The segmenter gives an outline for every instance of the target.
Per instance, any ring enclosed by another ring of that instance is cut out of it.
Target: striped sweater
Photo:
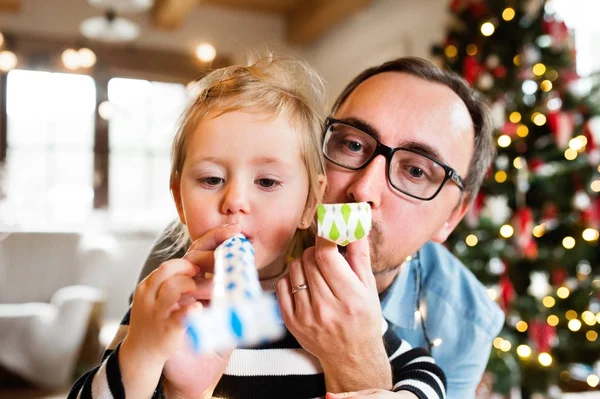
[[[318,360],[300,346],[289,330],[282,340],[252,348],[233,350],[227,369],[215,389],[214,396],[221,398],[239,399],[262,398],[314,398],[323,397],[326,392],[324,374]],[[382,328],[383,338],[393,374],[393,391],[410,391],[420,399],[445,399],[446,385],[445,375],[424,348],[411,348],[409,344],[397,336],[392,325],[384,320]],[[126,335],[129,322],[128,310],[113,341],[106,350],[100,365],[81,376],[72,387],[68,399],[124,398],[125,396],[118,360],[120,343]],[[274,291],[275,280],[261,282],[265,290]],[[163,394],[160,382],[152,398],[162,398]]]

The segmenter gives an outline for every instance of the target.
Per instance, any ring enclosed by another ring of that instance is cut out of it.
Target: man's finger
[[[346,260],[359,278],[365,284],[373,279],[373,274],[371,266],[369,242],[367,236],[361,239],[347,245]]]
[[[351,267],[348,267],[348,262],[340,253],[336,244],[320,237],[316,237],[314,251],[314,256],[318,267],[334,295],[339,299],[348,295],[349,290],[357,288],[360,283],[359,279]]]

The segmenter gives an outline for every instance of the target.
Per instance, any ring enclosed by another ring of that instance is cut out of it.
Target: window
[[[187,102],[185,85],[132,79],[112,78],[107,85],[108,101],[99,108],[100,115],[108,121],[109,147],[108,169],[109,181],[108,209],[94,210],[94,152],[97,91],[95,80],[91,76],[34,71],[14,70],[7,75],[7,155],[0,188],[0,228],[25,230],[78,231],[91,225],[101,228],[158,231],[177,215],[169,190],[170,148],[178,120]]]
[[[179,84],[150,82],[145,80],[114,78],[108,82],[108,96],[110,105],[109,134],[110,151],[109,164],[109,209],[111,221],[117,224],[125,222],[141,226],[163,226],[177,215],[169,189],[170,159],[170,151],[178,120],[186,104],[187,98],[185,86]]]
[[[85,222],[92,210],[93,192],[93,142],[96,94],[94,80],[88,76],[34,71],[14,70],[7,75],[7,115],[8,145],[4,183],[5,198],[0,204],[0,218],[3,223],[22,226],[36,225],[36,229],[52,228]]]

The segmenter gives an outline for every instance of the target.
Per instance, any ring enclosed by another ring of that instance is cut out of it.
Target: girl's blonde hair
[[[170,181],[171,190],[180,178],[185,160],[188,140],[198,126],[208,115],[212,117],[239,110],[270,114],[276,117],[283,115],[301,138],[302,154],[309,178],[309,192],[306,205],[311,206],[321,201],[321,189],[320,176],[325,175],[324,162],[321,152],[322,125],[325,96],[323,80],[307,63],[298,60],[274,57],[270,55],[244,65],[237,65],[218,69],[205,76],[193,85],[194,97],[182,115],[171,150],[172,162]],[[191,243],[186,227],[180,222],[176,222],[166,232],[163,238],[170,237],[172,244],[160,251],[172,255],[188,248]],[[294,251],[302,239],[298,231],[288,251]]]

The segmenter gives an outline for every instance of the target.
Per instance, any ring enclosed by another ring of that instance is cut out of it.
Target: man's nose
[[[376,208],[380,206],[382,193],[386,188],[387,184],[386,161],[385,156],[378,155],[366,166],[357,172],[356,177],[348,188],[347,193],[348,197],[357,202],[368,202],[372,208]]]
[[[222,213],[227,214],[246,213],[250,213],[250,204],[247,189],[240,181],[230,181],[226,187],[225,195],[223,199],[222,209]]]

